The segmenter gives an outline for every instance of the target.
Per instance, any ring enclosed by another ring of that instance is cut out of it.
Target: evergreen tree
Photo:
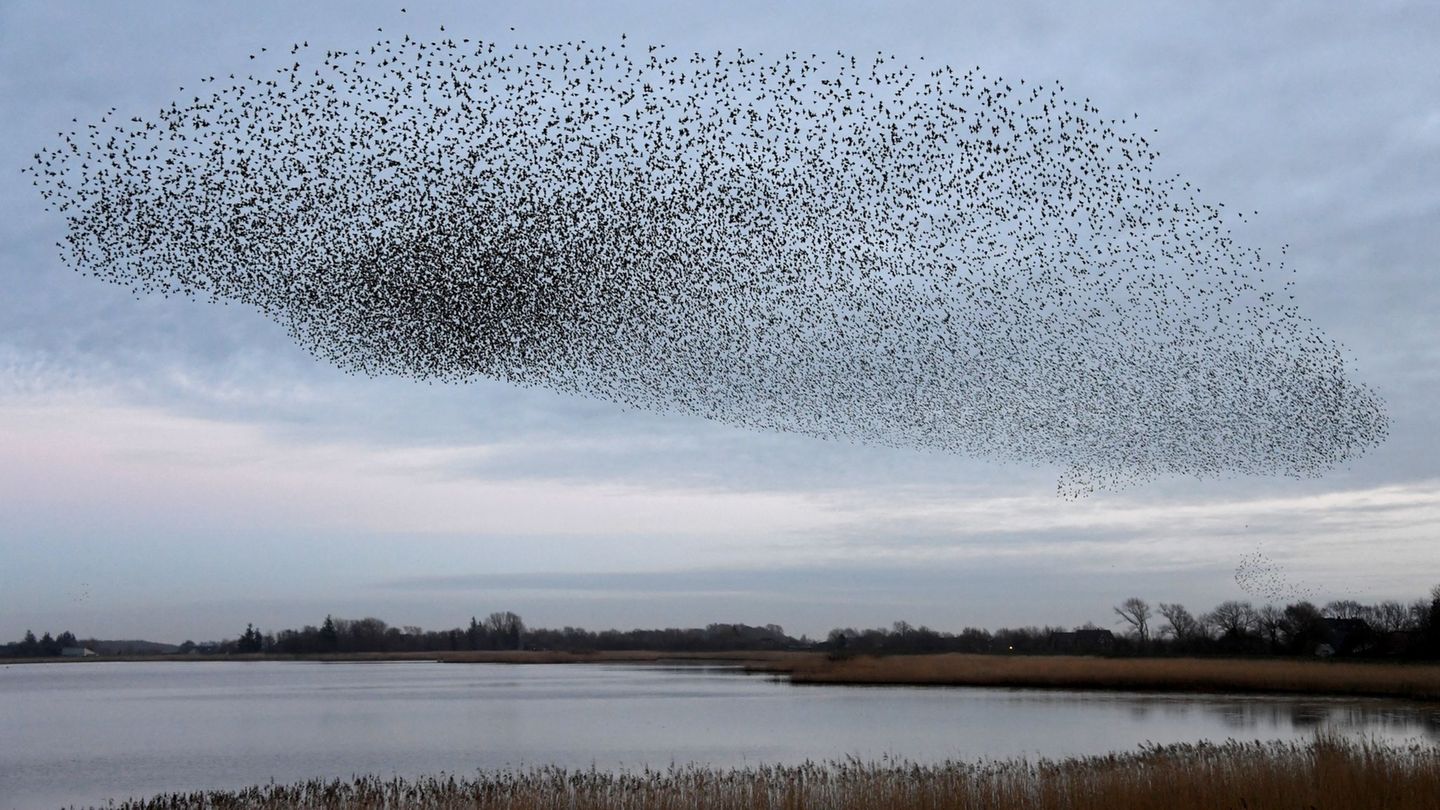
[[[252,624],[248,624],[237,645],[237,651],[241,653],[257,653],[262,651],[263,645],[263,635]]]
[[[322,651],[327,652],[334,652],[338,647],[338,633],[332,616],[327,615],[321,628],[319,634],[320,642]]]

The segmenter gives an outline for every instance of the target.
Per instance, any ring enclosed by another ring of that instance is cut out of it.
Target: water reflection
[[[1440,706],[1374,700],[1119,693],[967,688],[792,686],[783,681],[716,666],[374,664],[289,662],[97,663],[0,666],[0,808],[102,803],[108,798],[369,773],[402,776],[541,765],[611,770],[693,763],[724,767],[846,758],[926,761],[1101,754],[1153,744],[1210,740],[1304,740],[1320,729],[1403,742],[1440,740]]]
[[[1402,702],[1383,699],[1232,695],[1178,695],[1170,693],[1107,693],[1064,691],[1017,690],[1009,693],[1016,704],[1069,705],[1082,702],[1121,709],[1135,722],[1160,721],[1183,723],[1193,715],[1203,715],[1214,719],[1239,737],[1256,736],[1272,730],[1288,728],[1300,732],[1333,731],[1341,734],[1413,738],[1440,742],[1440,704]]]

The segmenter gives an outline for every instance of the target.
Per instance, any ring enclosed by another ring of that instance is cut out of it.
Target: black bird
[[[1062,493],[1072,496],[1163,475],[1321,474],[1384,440],[1389,424],[1382,400],[1350,377],[1341,348],[1302,317],[1275,261],[1234,238],[1235,218],[1180,178],[1157,175],[1148,138],[1054,85],[1008,82],[975,69],[906,65],[889,56],[746,53],[671,55],[658,45],[638,54],[619,44],[387,39],[236,80],[122,124],[104,115],[37,153],[29,170],[46,203],[67,218],[63,255],[74,268],[146,293],[194,295],[256,307],[319,357],[352,372],[451,381],[488,377],[759,429],[1060,466]],[[1263,559],[1236,575],[1254,588],[1268,576]]]

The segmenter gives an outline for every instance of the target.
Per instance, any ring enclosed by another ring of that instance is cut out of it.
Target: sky
[[[249,621],[267,630],[372,615],[396,624],[448,629],[495,610],[516,610],[531,626],[638,627],[779,623],[794,635],[904,621],[940,629],[1116,621],[1110,608],[1131,595],[1206,609],[1225,599],[1263,600],[1236,583],[1236,566],[1258,551],[1290,590],[1317,599],[1415,599],[1440,580],[1440,262],[1440,6],[1429,3],[844,3],[316,3],[0,2],[0,322],[0,640],[68,629],[83,637],[209,640],[237,636]],[[1152,129],[1158,170],[1196,183],[1203,199],[1259,211],[1236,237],[1267,252],[1287,246],[1301,312],[1347,348],[1352,373],[1386,399],[1392,423],[1387,443],[1321,478],[1162,479],[1073,501],[1056,497],[1057,469],[758,432],[483,380],[461,385],[351,376],[315,360],[256,311],[180,298],[143,297],[67,269],[55,247],[65,228],[19,171],[60,133],[116,108],[119,117],[152,115],[200,77],[256,70],[248,54],[308,40],[313,52],[371,44],[377,30],[432,37],[442,23],[448,34],[504,42],[629,41],[672,49],[889,53],[1015,79],[1063,83],[1069,95]]]

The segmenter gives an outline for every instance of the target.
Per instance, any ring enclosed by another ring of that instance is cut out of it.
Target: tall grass
[[[1188,744],[1145,748],[1133,753],[1063,760],[1011,760],[923,765],[889,761],[866,763],[854,761],[722,770],[688,767],[615,774],[554,768],[499,772],[466,779],[447,775],[415,779],[364,777],[348,781],[313,781],[232,791],[180,793],[113,805],[124,810],[217,810],[221,808],[341,808],[364,810],[387,808],[475,808],[479,810],[711,810],[828,808],[837,810],[1119,810],[1130,807],[1181,810],[1236,808],[1432,810],[1440,805],[1440,748],[1417,745],[1408,748],[1320,736],[1309,743],[1260,743]]]
[[[793,683],[822,684],[885,684],[1003,686],[1161,691],[1320,694],[1342,696],[1398,697],[1440,701],[1440,666],[1428,665],[1252,659],[1142,658],[1102,658],[1071,656],[1021,656],[944,654],[907,656],[867,657],[833,661],[811,657],[763,667],[788,674]]]

